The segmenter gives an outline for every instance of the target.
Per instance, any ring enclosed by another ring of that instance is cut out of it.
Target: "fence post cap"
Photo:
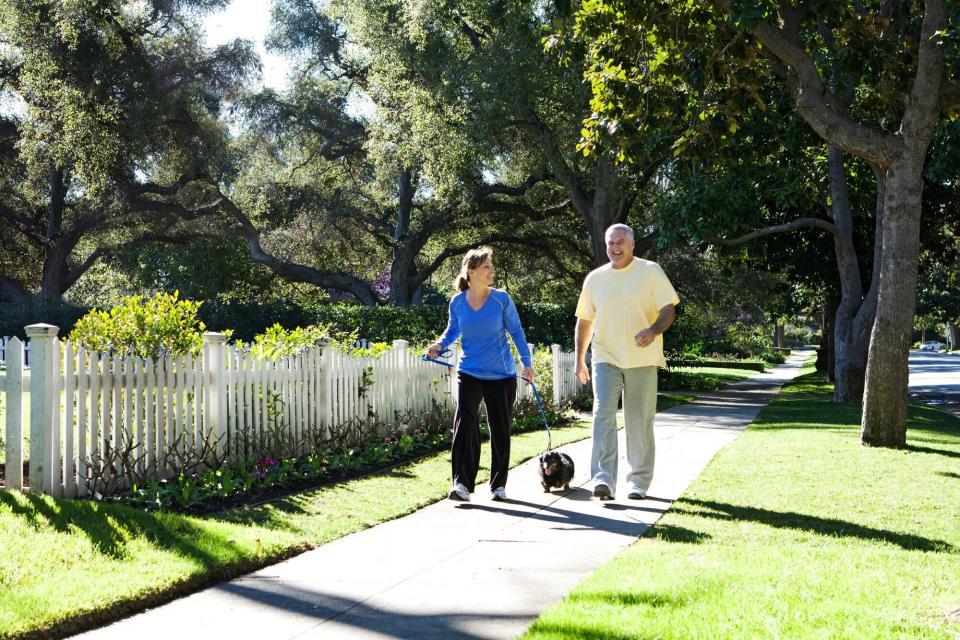
[[[409,346],[409,342],[407,340],[397,339],[392,342],[393,347],[396,348],[405,348]]]
[[[328,347],[331,343],[331,338],[324,336],[317,339],[316,345],[322,348]]]
[[[26,326],[25,329],[27,336],[32,339],[50,337],[56,337],[59,331],[59,327],[52,325],[43,323],[39,323]]]
[[[214,332],[208,332],[203,334],[203,341],[206,343],[222,344],[226,342],[226,335],[222,333]]]

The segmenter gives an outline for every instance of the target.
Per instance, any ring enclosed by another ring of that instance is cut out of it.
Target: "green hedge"
[[[410,307],[379,306],[373,307],[345,304],[321,305],[310,307],[281,304],[247,304],[206,302],[200,309],[199,317],[211,330],[233,329],[235,338],[246,341],[275,323],[289,329],[314,324],[329,325],[338,332],[355,331],[360,338],[377,342],[388,342],[403,338],[413,344],[424,344],[435,340],[447,325],[447,305],[421,305]],[[565,349],[573,349],[574,304],[518,303],[517,307],[529,342],[536,344],[559,344]]]
[[[197,315],[210,331],[233,330],[234,339],[249,341],[276,323],[289,330],[314,324],[330,325],[339,332],[356,331],[360,338],[378,342],[389,342],[403,338],[413,344],[425,344],[436,339],[447,325],[447,305],[421,305],[409,307],[378,306],[374,307],[346,304],[304,306],[286,303],[227,303],[215,301],[204,301]],[[518,302],[517,307],[529,342],[540,345],[559,344],[566,350],[573,349],[574,304],[534,303]],[[0,336],[24,336],[23,326],[42,321],[60,327],[60,336],[69,335],[76,323],[90,309],[65,304],[55,305],[30,304],[26,305],[0,305]]]
[[[667,363],[668,368],[686,367],[691,368],[726,368],[752,370],[760,372],[765,372],[765,363],[761,362],[754,362],[727,360],[668,360]]]
[[[26,338],[24,327],[31,324],[44,323],[60,327],[59,336],[64,337],[70,333],[78,320],[90,310],[88,308],[62,303],[45,303],[38,301],[21,304],[14,304],[6,303],[0,304],[0,337],[18,337],[22,340]]]

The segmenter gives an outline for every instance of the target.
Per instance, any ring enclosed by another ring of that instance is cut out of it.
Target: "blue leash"
[[[532,381],[522,376],[514,376],[523,381],[531,386],[532,390],[544,423],[548,437],[548,451],[552,449],[552,439],[551,432],[545,412],[541,396],[537,387]],[[454,365],[444,360],[429,357],[425,354],[420,358],[424,361],[432,362],[446,367],[450,369],[454,369]],[[449,357],[452,353],[451,349],[446,349],[438,354],[441,357]]]

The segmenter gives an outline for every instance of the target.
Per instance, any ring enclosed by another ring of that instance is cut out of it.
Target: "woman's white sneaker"
[[[458,482],[459,483],[454,483],[448,495],[448,499],[459,501],[470,501],[470,493],[464,485]]]

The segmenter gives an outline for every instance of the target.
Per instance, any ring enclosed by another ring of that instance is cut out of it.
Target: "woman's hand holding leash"
[[[532,367],[528,367],[524,366],[522,370],[522,376],[528,383],[532,383],[534,379],[534,371]]]
[[[443,351],[443,346],[439,342],[428,346],[425,353],[430,358],[437,358],[439,354]]]

